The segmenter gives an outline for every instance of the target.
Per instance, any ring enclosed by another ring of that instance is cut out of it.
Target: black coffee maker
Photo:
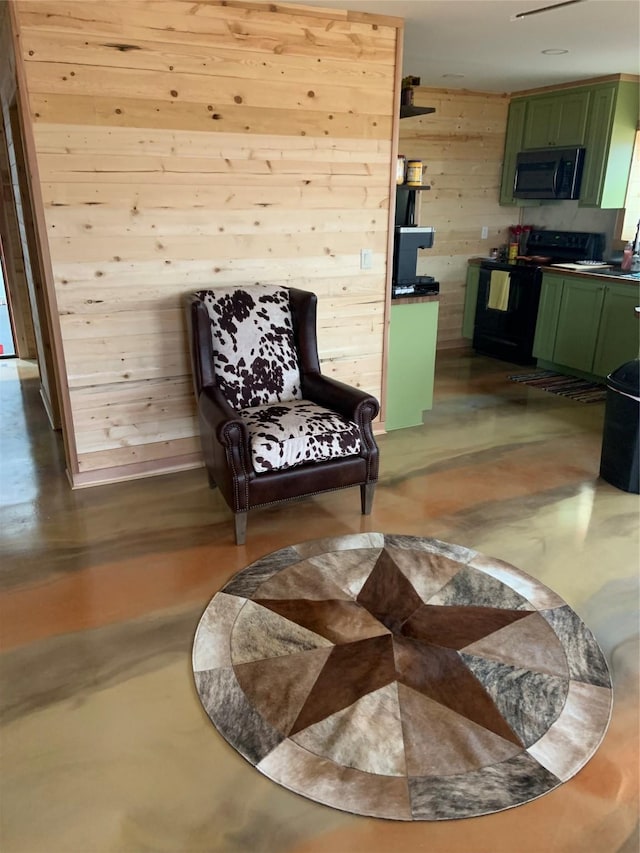
[[[395,226],[393,264],[392,297],[396,298],[401,296],[439,294],[439,283],[432,276],[418,276],[417,272],[418,250],[427,249],[433,247],[435,228],[412,225]]]

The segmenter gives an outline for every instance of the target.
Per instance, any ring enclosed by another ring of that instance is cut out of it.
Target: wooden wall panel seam
[[[391,139],[387,241],[387,267],[385,281],[384,316],[384,323],[382,339],[381,387],[380,408],[380,420],[383,424],[386,419],[389,339],[390,333],[391,307],[392,263],[395,234],[395,198],[397,182],[396,175],[396,160],[399,152],[400,130],[400,121],[399,114],[395,113],[393,122]],[[395,62],[394,99],[396,104],[400,103],[402,82],[404,29],[402,25],[398,30],[395,48],[396,53]]]

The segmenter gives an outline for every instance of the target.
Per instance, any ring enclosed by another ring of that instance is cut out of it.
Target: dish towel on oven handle
[[[487,301],[487,308],[502,311],[507,311],[508,307],[510,286],[510,272],[506,271],[493,270],[490,277],[488,303]]]

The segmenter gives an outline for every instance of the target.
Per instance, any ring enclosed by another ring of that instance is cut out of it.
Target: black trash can
[[[640,359],[635,359],[624,364],[607,376],[607,386],[600,470],[600,474],[606,481],[622,490],[640,494],[639,457],[640,409]]]

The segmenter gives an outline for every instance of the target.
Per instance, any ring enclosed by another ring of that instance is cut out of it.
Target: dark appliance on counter
[[[527,365],[536,363],[532,353],[542,278],[542,267],[555,263],[575,263],[601,260],[606,236],[597,233],[536,230],[530,232],[527,247],[528,255],[512,263],[489,259],[481,260],[473,339],[473,347],[477,352],[517,364]],[[500,276],[491,277],[494,271],[504,274]],[[500,302],[495,299],[495,291],[501,298]]]
[[[585,153],[585,149],[581,147],[572,148],[550,148],[520,152],[517,156],[513,194],[515,198],[528,199],[579,199],[580,189]]]
[[[435,228],[411,225],[412,226],[395,226],[393,262],[392,298],[397,298],[405,296],[439,294],[439,282],[430,276],[418,275],[417,270],[418,250],[432,248],[434,240]]]

